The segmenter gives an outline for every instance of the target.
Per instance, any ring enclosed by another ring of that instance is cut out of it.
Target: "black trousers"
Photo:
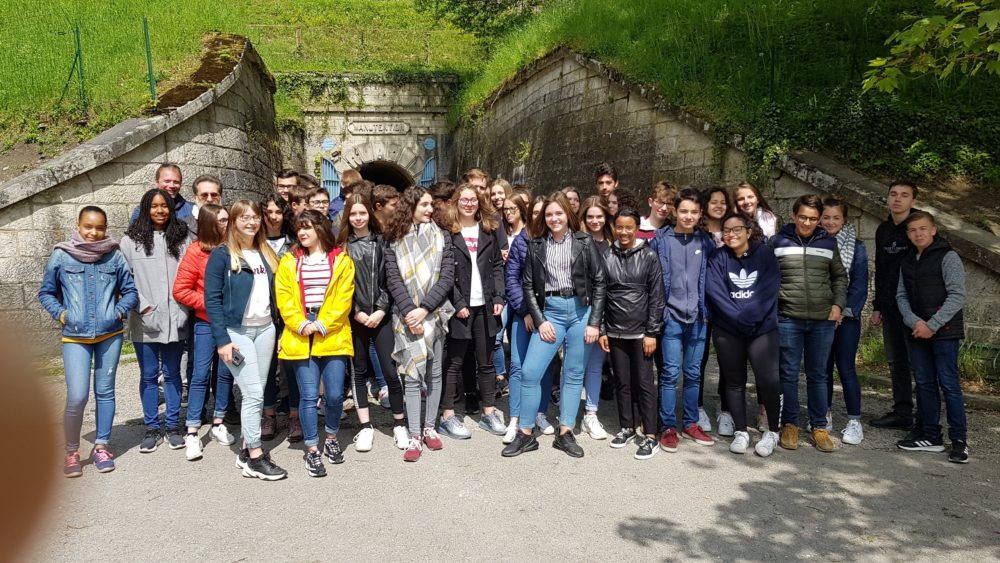
[[[904,325],[901,313],[895,309],[890,309],[881,312],[883,341],[887,361],[890,367],[893,399],[893,412],[901,417],[908,418],[915,415],[915,420],[920,420],[920,406],[918,400],[915,414],[913,395],[914,387],[908,353],[906,336],[913,332]]]
[[[374,328],[370,328],[351,319],[351,325],[354,350],[353,364],[354,398],[356,408],[368,408],[368,392],[365,386],[369,376],[370,367],[369,350],[373,340],[376,352],[389,392],[389,400],[392,414],[404,414],[404,404],[403,389],[394,362],[391,357],[394,344],[391,326],[387,317],[381,324]]]
[[[713,338],[722,376],[725,378],[727,403],[734,421],[735,428],[739,431],[747,431],[746,414],[746,385],[748,377],[747,366],[748,359],[754,372],[758,398],[762,401],[768,417],[769,430],[779,432],[781,425],[780,417],[782,396],[779,372],[780,339],[777,330],[755,337],[733,334],[717,327],[713,331]]]
[[[653,372],[654,358],[657,354],[646,358],[643,352],[643,339],[627,339],[609,338],[610,357],[616,379],[615,390],[621,428],[637,428],[637,422],[641,422],[644,434],[656,435],[659,421],[657,407],[658,396]]]
[[[456,339],[449,334],[446,344],[443,390],[441,405],[442,410],[453,410],[459,383],[463,378],[463,367],[466,363],[467,352],[471,346],[477,368],[480,399],[484,407],[495,407],[496,372],[493,359],[494,337],[490,336],[488,323],[493,323],[492,306],[470,307],[468,324],[472,334],[472,339]]]

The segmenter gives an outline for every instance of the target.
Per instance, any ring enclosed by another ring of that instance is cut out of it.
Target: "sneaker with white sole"
[[[708,414],[703,407],[699,407],[698,411],[699,413],[697,424],[702,431],[707,433],[712,431],[712,425]]]
[[[638,448],[634,456],[635,459],[642,460],[648,459],[654,456],[659,449],[658,441],[654,438],[648,437],[644,437],[640,439],[637,436],[638,444]]]
[[[847,425],[842,431],[842,440],[844,444],[853,445],[858,445],[863,441],[864,437],[863,428],[860,420],[856,419],[849,419]]]
[[[624,448],[629,443],[637,439],[637,434],[632,428],[623,428],[616,434],[609,444],[611,448]]]
[[[744,431],[734,431],[734,438],[729,448],[730,452],[737,454],[745,454],[750,443],[750,438],[748,432]]]
[[[772,454],[779,441],[779,437],[778,433],[770,431],[766,431],[761,439],[755,446],[755,451],[758,456],[763,457],[768,457]]]
[[[356,434],[353,440],[355,445],[355,450],[359,452],[367,452],[372,450],[375,433],[374,429],[370,426],[365,426]]]
[[[608,438],[608,434],[603,427],[600,421],[595,413],[586,413],[581,422],[581,433],[586,432],[593,440],[604,440]]]
[[[327,475],[327,472],[323,463],[321,451],[307,451],[303,458],[309,476],[314,477],[322,477]]]
[[[479,423],[480,428],[492,434],[499,436],[506,436],[507,429],[503,422],[499,409],[495,409],[489,414],[482,414]]]
[[[216,425],[212,425],[210,433],[211,437],[217,442],[222,445],[230,445],[235,442],[235,438],[228,430],[224,424],[218,424]]]
[[[548,422],[547,417],[545,413],[537,413],[536,418],[535,424],[539,429],[542,434],[547,435],[553,435],[555,431],[554,427]]]
[[[439,420],[439,429],[440,433],[453,439],[464,440],[471,438],[471,433],[465,426],[463,422],[458,416],[454,414],[448,417],[441,416]]]
[[[734,421],[730,413],[724,411],[719,414],[717,421],[718,428],[717,435],[725,437],[730,437],[735,435],[735,426]]]
[[[408,446],[410,442],[410,434],[406,427],[402,425],[397,425],[393,427],[393,438],[396,447],[401,450],[405,450]]]
[[[187,460],[192,461],[202,458],[202,446],[200,437],[196,434],[187,433],[184,438],[185,450],[185,455]]]
[[[505,444],[509,444],[513,442],[519,429],[519,425],[518,418],[514,417],[516,418],[512,418],[507,427],[502,442]]]

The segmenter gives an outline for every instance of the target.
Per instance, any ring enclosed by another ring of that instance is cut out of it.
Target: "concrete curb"
[[[994,396],[979,394],[964,392],[965,403],[968,407],[976,409],[994,411],[1000,411],[1000,396]],[[887,388],[891,389],[892,383],[889,377],[867,374],[859,374],[868,386],[880,388]]]

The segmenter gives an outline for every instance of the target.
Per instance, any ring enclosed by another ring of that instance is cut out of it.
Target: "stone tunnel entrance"
[[[356,169],[364,179],[372,182],[377,185],[382,184],[390,185],[401,191],[414,184],[414,179],[408,171],[395,162],[383,160],[364,163]]]

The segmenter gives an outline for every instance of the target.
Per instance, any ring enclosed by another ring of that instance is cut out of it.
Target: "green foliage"
[[[435,18],[444,18],[458,27],[476,36],[488,50],[494,45],[501,36],[522,25],[539,12],[547,0],[414,0],[418,11],[433,14]]]
[[[946,13],[929,14],[919,18],[907,27],[892,34],[885,42],[891,46],[889,56],[880,56],[869,61],[870,70],[866,73],[863,87],[866,92],[873,88],[890,93],[898,89],[907,76],[931,75],[945,80],[956,71],[964,75],[975,76],[982,71],[1000,77],[1000,0],[934,0],[935,8]]]
[[[855,167],[876,175],[930,178],[958,173],[985,186],[1000,186],[1000,96],[996,96],[1000,80],[984,73],[974,77],[950,77],[942,81],[909,81],[891,95],[863,95],[861,84],[868,61],[882,53],[886,39],[909,20],[907,15],[932,8],[934,0],[840,0],[833,2],[794,0],[632,0],[626,4],[596,0],[555,0],[520,29],[506,35],[490,54],[479,76],[463,88],[456,114],[469,115],[499,86],[539,57],[562,45],[604,61],[637,83],[653,85],[666,100],[713,121],[728,134],[742,134],[750,168],[747,175],[760,177],[771,163],[791,149],[803,148],[831,152]]]

